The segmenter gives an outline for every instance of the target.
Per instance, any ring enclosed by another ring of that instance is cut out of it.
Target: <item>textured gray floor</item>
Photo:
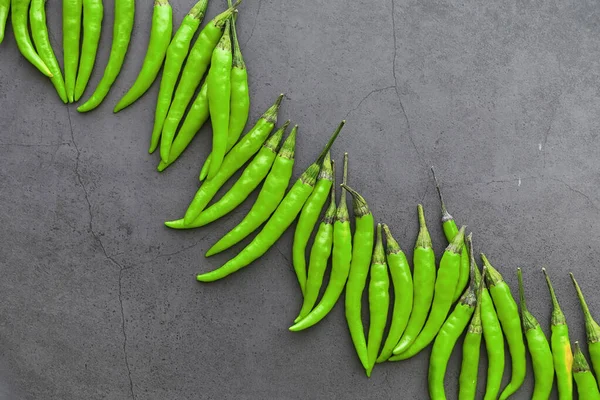
[[[428,350],[408,362],[379,366],[367,380],[354,356],[340,304],[323,323],[301,334],[286,331],[299,308],[300,297],[290,263],[292,229],[258,263],[220,282],[203,286],[193,281],[194,274],[217,267],[235,252],[205,260],[203,254],[213,242],[239,221],[252,204],[250,200],[221,222],[190,232],[168,231],[161,222],[181,216],[196,189],[198,168],[207,153],[209,130],[205,129],[178,163],[160,175],[155,171],[157,156],[146,154],[158,85],[132,107],[114,116],[110,109],[135,78],[145,54],[152,8],[139,1],[131,47],[121,75],[104,103],[84,116],[61,104],[50,84],[19,55],[11,32],[0,47],[0,297],[0,399],[315,399],[426,398]],[[283,91],[287,94],[280,116],[300,124],[295,177],[307,166],[341,118],[348,122],[332,152],[337,161],[350,152],[350,184],[366,195],[378,221],[387,221],[410,257],[416,234],[416,203],[423,202],[438,255],[445,245],[439,223],[439,206],[427,167],[436,164],[451,213],[473,231],[478,252],[484,250],[516,290],[515,267],[523,266],[530,307],[548,334],[550,304],[540,267],[547,266],[571,326],[572,340],[585,341],[582,317],[567,272],[576,272],[590,305],[600,319],[600,295],[597,290],[600,194],[599,133],[600,15],[592,1],[511,1],[485,5],[477,1],[299,1],[246,0],[240,9],[238,30],[251,79],[252,121]],[[89,89],[98,82],[110,51],[114,3],[108,0],[100,53]],[[48,0],[49,24],[58,57],[62,58],[60,1]],[[455,351],[447,375],[448,396],[454,399],[461,352]],[[178,24],[192,2],[173,1]],[[532,372],[516,398],[528,399],[532,390]],[[208,16],[213,17],[225,2],[212,1]],[[487,360],[482,350],[482,381]]]

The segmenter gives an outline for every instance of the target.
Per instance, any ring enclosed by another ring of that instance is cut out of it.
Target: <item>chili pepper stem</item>
[[[431,166],[431,169],[439,200],[441,204],[442,218],[442,223],[449,221],[454,219],[452,215],[448,212],[445,204],[443,198],[439,183],[436,176],[434,168],[434,166]]]

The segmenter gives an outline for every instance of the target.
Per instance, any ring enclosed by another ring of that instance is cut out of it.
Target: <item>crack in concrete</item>
[[[360,108],[363,102],[367,100],[371,95],[387,90],[396,88],[393,85],[392,86],[382,87],[384,88],[375,89],[371,91],[358,102],[357,106],[348,111],[344,118],[346,120],[350,114]]]
[[[65,145],[69,145],[72,143],[66,142],[60,142],[62,143],[54,144],[30,144],[10,143],[0,143],[0,146],[7,146],[31,148],[38,147],[59,147]]]
[[[87,204],[88,212],[89,216],[88,229],[90,233],[94,238],[100,247],[106,259],[107,259],[119,268],[118,287],[118,299],[120,304],[121,316],[121,326],[124,340],[123,341],[123,350],[125,362],[127,370],[132,399],[135,400],[135,396],[128,357],[127,350],[127,337],[125,323],[125,318],[122,295],[122,275],[125,270],[131,267],[125,267],[108,254],[104,245],[98,234],[93,230],[93,212],[87,189],[84,184],[79,168],[81,152],[75,140],[73,127],[70,112],[70,108],[67,107],[67,111],[72,144],[76,151],[75,173],[79,184],[84,192],[84,197]]]
[[[205,237],[200,238],[197,242],[189,246],[187,246],[176,251],[170,253],[160,254],[150,259],[142,261],[140,262],[143,264],[152,262],[160,258],[174,256],[181,253],[196,247],[201,244],[201,240],[205,238],[207,236],[203,236]]]
[[[244,48],[246,47],[246,46],[250,41],[254,33],[255,28],[257,24],[258,19],[262,3],[262,0],[259,0],[258,3],[257,11],[255,17],[254,22],[247,40],[245,42],[243,46],[240,47]]]

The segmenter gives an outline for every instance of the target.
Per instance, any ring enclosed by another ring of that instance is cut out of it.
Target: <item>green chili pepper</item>
[[[452,215],[448,211],[444,202],[440,187],[435,174],[434,168],[432,166],[431,169],[441,206],[442,216],[442,225],[445,236],[448,242],[451,242],[458,232],[458,228]],[[454,292],[453,301],[454,302],[459,299],[469,280],[469,257],[465,247],[462,248],[461,255],[459,278],[457,285]]]
[[[128,48],[134,23],[135,7],[135,0],[115,0],[115,16],[113,32],[113,37],[109,59],[101,79],[92,96],[83,104],[76,109],[80,112],[87,112],[92,110],[102,103],[121,70]]]
[[[94,66],[101,33],[104,9],[102,0],[83,0],[83,37],[80,56],[79,65],[77,72],[77,78],[75,83],[74,100],[77,101],[81,98],[86,88]]]
[[[394,349],[394,354],[399,354],[408,348],[414,341],[420,332],[427,318],[433,297],[436,278],[436,269],[435,256],[430,237],[426,224],[422,205],[418,204],[418,215],[420,228],[413,254],[414,281],[413,284],[413,306],[407,326],[399,342]]]
[[[32,0],[12,0],[11,4],[12,8],[11,13],[11,21],[16,42],[20,52],[27,60],[46,76],[51,78],[54,76],[35,50],[29,34],[28,20],[30,1]]]
[[[155,0],[153,14],[149,44],[143,63],[141,70],[133,85],[117,104],[113,111],[115,113],[130,105],[140,98],[150,87],[155,80],[163,64],[166,54],[166,52],[171,40],[173,26],[172,17],[172,7],[167,0]]]
[[[317,230],[310,254],[308,273],[306,280],[306,291],[304,295],[303,305],[298,316],[294,322],[298,322],[309,314],[312,310],[317,300],[322,284],[325,271],[331,254],[333,242],[333,225],[337,208],[335,201],[335,189],[330,190],[331,197],[330,204]],[[332,159],[329,166],[332,170],[331,174],[332,186],[335,186],[335,167]],[[321,172],[326,169],[327,162],[324,162]],[[318,184],[317,180],[313,194]]]
[[[223,196],[220,200],[204,210],[192,224],[184,226],[183,219],[165,222],[166,226],[176,229],[187,229],[200,227],[216,220],[229,213],[245,200],[248,196],[263,180],[269,172],[276,158],[279,143],[289,123],[289,120],[269,138],[258,153],[245,169],[240,177],[236,182]],[[294,152],[296,130],[293,130],[289,137],[284,143],[279,154],[285,153],[287,155]]]
[[[572,369],[573,365],[573,356],[570,343],[569,335],[569,331],[565,316],[559,304],[551,282],[545,268],[542,268],[551,297],[553,308],[551,320],[551,345],[559,396],[559,400],[565,400],[572,399],[573,385]]]
[[[74,93],[78,64],[79,66],[80,39],[83,5],[82,0],[63,0],[63,47],[66,91],[69,102],[74,102]]]
[[[372,259],[370,270],[369,295],[369,306],[370,314],[368,340],[367,339],[368,367],[366,374],[370,377],[378,356],[388,316],[389,304],[390,300],[389,295],[389,291],[390,281],[388,273],[388,267],[383,246],[382,237],[382,227],[380,223],[377,226],[377,239]]]
[[[383,224],[383,228],[386,234],[387,250],[387,260],[394,288],[394,305],[391,323],[387,338],[380,355],[376,361],[379,363],[386,361],[392,354],[394,348],[398,343],[407,325],[413,306],[413,286],[412,277],[409,264],[404,253],[392,235],[387,225]]]
[[[211,156],[212,156],[207,178],[212,179],[219,169],[226,153],[227,136],[228,136],[231,99],[231,78],[232,62],[233,58],[232,51],[230,29],[230,20],[226,20],[224,32],[220,40],[212,53],[211,64],[207,77],[209,106],[213,135]]]
[[[578,341],[575,340],[574,351],[573,369],[572,367],[573,376],[577,386],[578,396],[580,400],[600,400],[600,394],[597,382],[584,355],[581,351]]]
[[[500,323],[491,297],[488,288],[484,286],[482,294],[481,314],[483,333],[486,349],[488,361],[486,388],[484,400],[497,400],[501,387],[505,363],[504,337]],[[484,264],[485,273],[484,276],[487,280],[487,268]]]
[[[223,251],[241,241],[266,221],[276,209],[284,197],[287,188],[292,175],[294,160],[294,154],[295,140],[297,129],[297,124],[293,129],[278,155],[270,172],[265,181],[256,201],[248,213],[240,223],[229,232],[207,251],[206,255],[207,257]]]
[[[213,51],[222,37],[225,26],[228,22],[230,17],[241,0],[238,0],[233,6],[217,16],[203,28],[196,40],[189,53],[172,101],[162,128],[160,150],[161,159],[166,162],[168,161],[169,151],[178,126],[197,88],[209,65]],[[210,100],[211,94],[210,81],[209,80],[208,91],[208,97]],[[214,120],[212,115],[211,120],[214,126]]]
[[[374,218],[364,198],[346,185],[342,184],[342,187],[346,189],[353,197],[353,207],[355,219],[355,230],[353,239],[351,263],[346,289],[345,306],[345,313],[350,334],[358,356],[365,370],[369,369],[369,361],[366,340],[361,316],[362,308],[362,298],[369,270],[374,241]]]
[[[572,273],[570,273],[571,278],[576,290],[584,316],[585,322],[585,327],[588,345],[588,349],[594,371],[598,374],[600,373],[600,327],[592,317],[588,306],[581,290]]]
[[[209,112],[207,92],[208,86],[205,80],[195,100],[192,104],[181,127],[172,144],[169,154],[169,159],[167,163],[161,160],[157,168],[159,172],[163,171],[177,159],[187,147],[192,140],[203,125],[209,118]]]
[[[496,311],[507,341],[511,357],[512,367],[512,375],[509,383],[502,392],[500,396],[502,400],[506,399],[517,391],[522,385],[524,381],[526,370],[525,348],[518,307],[512,295],[509,287],[504,280],[502,276],[489,262],[486,256],[482,252],[481,256],[487,271],[486,278]],[[484,335],[486,327],[484,322]]]
[[[469,234],[467,238],[468,251],[470,263],[473,267],[474,276],[479,279],[479,286],[477,291],[476,306],[463,343],[463,347],[461,369],[459,379],[459,389],[458,400],[474,400],[476,396],[481,342],[483,332],[481,315],[482,305],[482,298],[485,287],[485,279],[479,276],[478,268],[476,265],[473,253],[472,234]],[[481,275],[485,275],[486,271],[485,266]],[[443,385],[443,376],[441,384]]]
[[[50,79],[63,103],[67,103],[67,99],[64,82],[61,71],[50,42],[46,21],[46,13],[45,8],[46,0],[35,0],[31,1],[30,16],[31,31],[33,40],[39,55],[50,70],[53,76]]]
[[[191,224],[200,214],[208,204],[222,185],[258,151],[275,125],[277,120],[277,115],[283,95],[282,93],[275,102],[262,116],[252,129],[234,148],[226,158],[220,171],[213,179],[204,183],[197,192],[192,201],[185,214],[184,221],[185,226]]]
[[[318,305],[304,318],[291,327],[289,331],[299,331],[311,327],[320,321],[329,313],[336,303],[344,289],[349,274],[352,252],[351,233],[349,221],[349,216],[346,201],[346,189],[342,188],[341,200],[336,212],[333,233],[332,268],[328,285]],[[343,185],[347,184],[348,154],[344,153],[344,162]]]
[[[233,61],[231,73],[231,101],[229,123],[229,127],[227,139],[226,152],[228,152],[236,143],[243,131],[247,121],[249,113],[250,100],[249,96],[248,77],[247,71],[240,48],[237,36],[235,20],[236,15],[234,15],[231,27],[233,50]],[[209,155],[201,170],[200,177],[200,181],[203,181],[207,176],[211,160],[213,155]],[[231,0],[227,0],[230,7],[231,5]]]
[[[305,294],[306,276],[306,265],[305,252],[308,241],[319,217],[332,187],[332,173],[329,154],[325,158],[324,163],[319,175],[315,188],[301,211],[295,231],[293,244],[292,255],[294,269],[303,295]]]
[[[553,384],[554,378],[553,358],[550,346],[540,325],[536,318],[531,314],[527,308],[524,293],[523,281],[521,268],[517,268],[522,323],[532,361],[535,382],[534,389],[531,400],[545,400],[549,399]]]
[[[430,312],[425,325],[411,346],[403,352],[391,359],[391,361],[403,360],[411,357],[417,354],[432,342],[445,320],[452,305],[452,298],[458,279],[460,267],[461,251],[464,244],[464,232],[466,227],[464,225],[446,249],[441,259],[435,286],[434,296]],[[397,354],[396,349],[393,354]]]
[[[10,4],[11,0],[0,0],[0,45],[3,41],[5,32],[6,24],[10,9]]]
[[[433,345],[430,358],[428,378],[429,395],[432,400],[446,399],[444,384],[444,380],[449,360],[457,341],[467,327],[476,307],[477,301],[477,294],[481,279],[477,265],[471,264],[471,275],[470,284],[455,307],[441,327]]]
[[[289,191],[261,231],[238,255],[216,270],[203,274],[197,275],[197,280],[203,282],[209,282],[221,279],[233,273],[246,266],[264,254],[281,236],[289,226],[296,218],[305,202],[308,198],[314,187],[321,164],[326,154],[337,137],[345,122],[346,121],[342,121],[316,161],[303,174]]]
[[[191,41],[193,37],[204,17],[209,0],[199,0],[184,18],[180,26],[176,32],[167,50],[163,72],[160,85],[156,108],[154,125],[150,144],[149,153],[153,153],[157,148],[165,120],[167,116],[179,74],[189,51]],[[208,103],[206,107],[208,110]]]

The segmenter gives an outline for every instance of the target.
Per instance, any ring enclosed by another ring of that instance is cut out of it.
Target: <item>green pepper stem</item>
[[[517,272],[519,291],[519,295],[521,310],[521,316],[524,330],[528,331],[536,328],[539,324],[533,315],[528,311],[524,294],[524,288],[521,268],[517,268]]]
[[[321,164],[323,161],[326,155],[337,138],[346,121],[344,120],[343,119],[336,129],[327,143],[325,147],[320,154],[316,161],[317,164]]]
[[[372,264],[385,264],[385,253],[383,245],[382,232],[382,226],[379,222],[377,225],[377,232],[376,243],[372,258]]]
[[[456,254],[460,254],[464,245],[464,239],[466,227],[467,226],[463,225],[447,247],[445,251],[450,251]]]
[[[346,189],[342,187],[341,192],[340,202],[337,209],[336,214],[336,220],[342,222],[349,221],[349,215],[347,205],[347,193]],[[347,184],[348,166],[348,152],[344,153],[343,177],[342,184]]]
[[[426,224],[423,207],[421,204],[417,204],[418,212],[419,225],[420,227],[415,247],[426,248],[432,248],[432,244],[430,236]]]
[[[578,373],[592,371],[583,353],[582,352],[578,341],[575,341],[573,351],[573,363],[572,367],[573,373]]]
[[[554,290],[548,274],[545,268],[542,268],[542,271],[545,277],[546,282],[549,290],[553,307],[551,322],[552,325],[566,325],[566,319],[564,313],[563,313],[559,304]]]
[[[569,273],[572,281],[575,287],[577,294],[584,316],[587,337],[588,343],[595,343],[600,341],[600,327],[591,315],[589,308],[581,290],[577,282],[574,277],[573,273]]]
[[[281,141],[283,135],[286,129],[289,124],[289,120],[273,134],[271,136],[263,145],[263,146],[268,148],[272,150],[273,152],[277,152],[277,150]]]
[[[330,152],[328,151],[323,161],[318,177],[318,179],[321,179],[332,180],[332,178],[333,172],[331,159]]]
[[[241,3],[242,0],[237,0],[233,5],[223,12],[215,17],[213,20],[213,22],[216,27],[220,27],[225,26],[226,22],[228,22],[231,16],[235,10]]]
[[[277,122],[277,116],[279,109],[279,108],[284,97],[283,93],[278,96],[278,97],[271,107],[265,111],[261,117],[261,119],[263,119],[274,124]]]
[[[431,169],[438,196],[441,204],[442,218],[442,223],[449,221],[454,219],[452,215],[448,212],[445,204],[443,198],[439,183],[436,176],[435,171],[433,166],[431,166]]]
[[[383,229],[386,236],[387,254],[396,254],[402,252],[401,248],[398,243],[394,238],[392,235],[390,230],[387,224],[383,224]]]
[[[495,286],[505,281],[502,276],[491,264],[488,260],[484,253],[479,254],[481,257],[487,272],[485,276],[488,281],[488,285]]]
[[[199,0],[192,8],[189,12],[188,14],[194,18],[199,20],[204,18],[205,12],[207,8],[208,2],[208,0]]]
[[[335,164],[334,160],[331,160],[331,164],[332,174],[331,176],[332,184],[330,191],[330,203],[327,209],[324,217],[323,222],[327,224],[333,224],[335,217],[337,208],[336,205],[336,197],[335,174]]]
[[[298,126],[299,125],[295,125],[290,133],[284,142],[280,150],[279,151],[278,156],[284,158],[289,159],[293,159],[295,155],[295,149],[296,137]],[[289,120],[285,123],[289,124]]]
[[[361,217],[370,213],[370,210],[365,199],[357,192],[353,189],[345,184],[340,185],[345,189],[352,195],[353,199],[353,207],[354,213],[356,217]]]
[[[480,280],[477,273],[479,272],[474,262],[470,262],[470,281],[469,285],[467,289],[461,296],[459,302],[462,304],[469,306],[476,306],[477,290]],[[472,253],[472,232],[467,237],[465,243],[468,247],[470,253]]]

